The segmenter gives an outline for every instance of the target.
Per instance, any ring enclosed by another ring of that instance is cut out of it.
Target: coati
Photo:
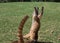
[[[29,34],[27,34],[26,37],[25,35],[23,39],[23,34],[22,33],[24,25],[27,20],[29,16],[25,16],[22,20],[19,26],[18,31],[18,41],[14,41],[11,43],[40,43],[36,41],[38,40],[38,31],[40,27],[40,19],[43,14],[43,8],[42,6],[42,11],[39,15],[38,12],[38,8],[34,7],[35,11],[34,9],[34,13],[32,19],[32,24]],[[24,41],[24,38],[27,38],[28,40],[28,41]],[[28,38],[29,38],[30,39],[28,39]]]
[[[38,9],[38,7],[34,7],[34,13],[31,15],[33,15],[32,18],[32,25],[30,29],[30,31],[27,35],[23,36],[24,38],[29,39],[35,41],[39,40],[38,39],[38,32],[41,25],[40,24],[40,20],[43,14],[43,11],[44,7],[42,7],[40,15],[38,12],[39,7]]]

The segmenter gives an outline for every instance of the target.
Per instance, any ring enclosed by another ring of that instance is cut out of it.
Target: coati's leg
[[[41,11],[38,16],[39,19],[41,19],[44,11],[44,7],[42,7]]]
[[[37,17],[39,12],[38,13],[39,8],[38,7],[34,7],[34,11],[32,15],[32,25],[30,26],[33,26],[33,24],[36,20],[35,21],[35,17]]]

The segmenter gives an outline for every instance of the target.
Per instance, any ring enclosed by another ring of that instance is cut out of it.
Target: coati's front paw
[[[29,39],[30,35],[31,34],[28,34],[22,37],[25,39]]]

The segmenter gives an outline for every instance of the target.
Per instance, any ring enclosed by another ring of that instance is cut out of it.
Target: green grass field
[[[29,18],[24,27],[23,34],[27,34],[28,33],[31,26],[31,18],[34,8],[32,7],[37,6],[41,9],[41,8],[43,5],[45,9],[44,10],[44,14],[41,20],[41,27],[39,31],[39,39],[37,40],[42,41],[46,41],[44,42],[49,41],[55,43],[60,43],[60,39],[59,41],[60,35],[60,3],[46,2],[30,2],[32,3],[28,2],[23,2],[25,3],[21,2],[23,3],[19,2],[16,2],[12,3],[0,3],[0,43],[11,43],[12,40],[17,40],[17,34],[16,36],[18,28],[18,27],[21,20],[25,15],[29,15],[30,18]]]

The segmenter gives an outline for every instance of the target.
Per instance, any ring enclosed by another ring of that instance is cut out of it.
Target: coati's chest
[[[33,22],[35,23],[33,23],[31,28],[33,28],[32,31],[38,31],[40,27],[40,20],[39,22],[35,21]]]

